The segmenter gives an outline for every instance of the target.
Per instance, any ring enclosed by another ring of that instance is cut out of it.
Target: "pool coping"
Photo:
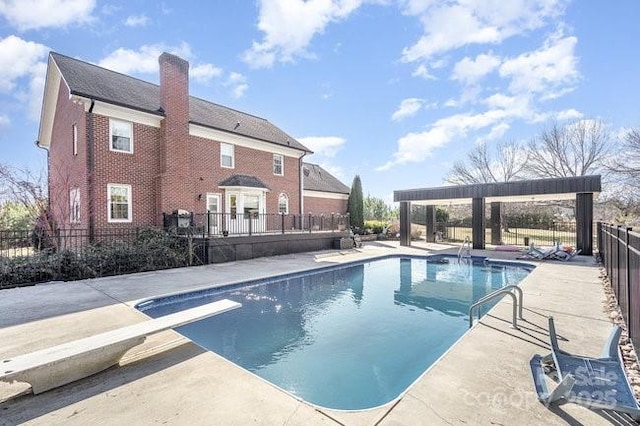
[[[426,421],[430,424],[448,424],[459,421],[475,423],[481,418],[484,422],[565,424],[567,417],[586,424],[610,424],[591,411],[570,403],[553,412],[537,402],[529,374],[520,362],[514,363],[513,358],[502,359],[505,346],[525,361],[535,352],[544,352],[544,313],[558,315],[558,331],[569,338],[567,351],[597,354],[609,330],[608,317],[599,310],[603,292],[598,277],[598,268],[589,257],[578,262],[570,263],[525,261],[538,266],[520,285],[525,291],[529,334],[535,334],[534,342],[522,341],[523,333],[510,332],[501,317],[509,318],[510,301],[500,301],[489,313],[489,318],[478,323],[462,337],[394,403],[379,410],[358,415],[314,408],[291,397],[269,391],[237,370],[183,343],[158,354],[148,349],[176,338],[170,334],[148,344],[133,362],[39,396],[23,396],[0,403],[3,415],[0,424],[13,424],[25,421],[35,424],[52,424],[57,419],[72,424],[83,424],[99,418],[117,423],[139,421],[143,412],[150,419],[186,422],[206,422],[214,416],[218,424],[238,424],[252,419],[259,424],[340,424],[359,425],[415,424]],[[0,323],[9,324],[0,329],[0,338],[9,343],[0,349],[5,353],[22,353],[38,346],[93,333],[102,329],[143,320],[144,316],[133,310],[131,303],[144,297],[126,297],[143,293],[141,289],[147,284],[149,291],[165,288],[159,277],[169,280],[194,274],[197,280],[214,271],[218,274],[225,273],[224,268],[204,268],[58,284],[53,284],[3,291],[4,300],[0,300]],[[298,263],[319,264],[327,260],[338,264],[352,259],[383,257],[379,252],[362,250],[344,254],[327,252],[298,256],[290,256],[231,264],[225,272],[242,271],[246,266],[268,268],[279,262],[290,262],[289,271],[308,270]],[[496,385],[504,385],[503,374],[509,378],[509,389],[526,400],[527,406],[496,407],[491,404],[476,404],[432,389],[474,389],[489,396]],[[201,380],[191,374],[182,374],[204,364],[225,375],[217,377],[236,391]],[[186,389],[196,389],[216,396],[207,407],[192,407],[185,395]],[[441,249],[443,245],[427,245],[407,249],[386,244],[388,252],[424,253]],[[76,305],[69,311],[71,302],[58,294],[61,288],[75,292]],[[516,253],[484,252],[493,258],[514,260]],[[165,368],[146,374],[147,369],[176,357],[180,362],[167,364]],[[470,355],[485,357],[487,365],[469,362]],[[569,294],[581,294],[580,303],[567,304]],[[165,389],[167,378],[183,387]],[[44,304],[44,295],[59,302]],[[44,338],[37,341],[29,338],[36,333]],[[191,288],[196,289],[204,287],[197,282]],[[487,375],[483,370],[503,373]],[[179,358],[186,353],[192,356],[185,359]],[[477,354],[476,347],[481,347],[483,353]]]
[[[334,271],[357,265],[361,265],[375,261],[390,259],[441,259],[446,258],[461,261],[458,255],[446,253],[422,254],[393,253],[380,255],[357,260],[349,261],[335,265],[327,265],[246,281],[236,281],[199,289],[165,294],[143,299],[132,304],[133,308],[146,315],[145,311],[147,306],[159,301],[159,306],[172,303],[172,298],[188,300],[210,295],[218,291],[223,292],[242,287],[263,285],[275,282],[297,278],[306,274],[327,271]],[[391,400],[376,406],[359,409],[343,409],[327,407],[311,402],[264,378],[257,374],[210,350],[204,349],[235,365],[255,377],[294,398],[319,410],[352,414],[364,412],[371,412],[384,409],[395,404],[437,363],[467,334],[477,325],[482,317],[478,317],[478,322],[474,323],[422,372],[401,392]],[[525,267],[530,274],[537,266],[529,262],[518,260],[507,260],[485,256],[474,256],[470,258],[477,262],[491,262],[502,265],[509,266]],[[491,313],[498,301],[483,316]],[[188,294],[193,296],[184,299]],[[192,342],[199,346],[197,342]]]

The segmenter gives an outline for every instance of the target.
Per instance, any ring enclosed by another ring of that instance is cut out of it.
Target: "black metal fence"
[[[27,231],[0,231],[0,288],[5,288],[52,280],[69,280],[98,277],[202,264],[206,262],[204,242],[158,228],[146,228],[124,227],[123,228],[95,230],[91,235],[87,229],[58,229],[50,233]]]
[[[576,223],[572,221],[565,222],[554,222],[549,226],[539,228],[529,227],[505,227],[501,229],[500,240],[501,244],[520,245],[528,246],[532,243],[543,246],[550,246],[559,243],[568,246],[576,246]],[[464,241],[465,237],[472,238],[472,231],[471,224],[452,222],[438,222],[436,225],[437,240],[456,242],[460,242]],[[485,228],[485,241],[489,243],[492,241],[490,228]]]
[[[308,232],[325,232],[344,231],[350,229],[349,215],[335,214],[320,215],[268,214],[246,213],[217,213],[197,214],[190,213],[182,215],[172,214],[164,214],[165,227],[178,228],[183,234],[188,230],[191,234],[206,237],[217,237],[278,234]]]
[[[633,232],[631,228],[598,222],[597,227],[597,247],[611,286],[615,294],[623,316],[627,326],[629,335],[636,349],[640,348],[640,233]]]

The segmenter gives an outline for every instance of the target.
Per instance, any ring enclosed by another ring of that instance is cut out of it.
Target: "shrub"
[[[65,280],[73,280],[171,268],[192,265],[197,258],[193,254],[192,238],[168,234],[159,228],[145,228],[140,230],[132,241],[97,242],[86,246],[79,251],[67,250],[56,252],[52,249],[41,250],[32,256],[24,257],[0,258],[0,288],[11,287],[27,283],[36,283],[54,279]]]
[[[364,224],[364,228],[366,229],[370,229],[372,233],[376,234],[380,234],[384,232],[389,226],[389,222],[376,220],[367,220]]]

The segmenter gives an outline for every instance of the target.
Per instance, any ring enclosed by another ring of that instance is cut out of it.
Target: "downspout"
[[[300,191],[300,196],[299,211],[300,217],[303,218],[304,212],[304,178],[303,163],[303,159],[306,154],[307,153],[303,153],[301,157],[299,159],[299,169]]]
[[[93,109],[95,105],[95,101],[92,99],[86,118],[87,122],[87,187],[88,209],[89,241],[90,242],[94,241],[95,230],[94,205],[94,145]]]

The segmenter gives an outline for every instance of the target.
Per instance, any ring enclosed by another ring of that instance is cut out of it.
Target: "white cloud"
[[[17,80],[24,77],[33,76],[35,67],[46,58],[49,49],[45,46],[41,44],[25,40],[13,35],[12,35],[0,40],[0,91],[9,92],[14,89]]]
[[[577,68],[577,59],[575,55],[575,48],[577,44],[577,38],[573,36],[565,37],[559,32],[547,39],[541,48],[531,52],[524,53],[514,58],[505,60],[501,66],[499,72],[502,77],[510,78],[509,90],[513,93],[537,93],[548,99],[555,92],[559,91],[565,93],[571,90],[578,79],[579,75]]]
[[[451,50],[472,44],[497,44],[510,37],[543,26],[547,20],[563,13],[566,0],[513,0],[506,2],[502,0],[459,0],[446,3],[431,1],[408,0],[403,3],[405,14],[419,17],[423,26],[424,33],[416,43],[403,49],[402,58],[405,62],[425,61]]]
[[[307,137],[297,138],[298,141],[314,152],[314,157],[316,155],[328,158],[333,158],[342,148],[346,142],[345,138],[334,136],[329,136],[319,137],[313,136],[311,137]]]
[[[196,81],[204,84],[209,82],[214,78],[222,75],[223,71],[222,69],[207,63],[208,64],[202,64],[192,67],[189,72],[190,78],[192,78]]]
[[[429,72],[429,69],[424,64],[420,64],[412,74],[413,77],[420,77],[425,79],[426,80],[437,80],[437,78]]]
[[[16,36],[12,35],[0,40],[0,92],[10,93],[22,103],[26,105],[28,117],[34,121],[38,121],[39,117],[46,71],[46,59],[49,48],[41,44],[24,40]]]
[[[129,15],[124,22],[124,25],[130,27],[143,27],[147,25],[149,23],[150,19],[145,15]]]
[[[408,117],[414,116],[422,107],[423,103],[424,103],[422,99],[414,98],[409,98],[402,100],[398,108],[392,115],[392,120],[397,121],[401,120]]]
[[[17,28],[21,31],[50,27],[65,27],[71,24],[78,24],[87,23],[93,20],[91,14],[95,8],[96,0],[0,0],[0,14],[13,26]]]
[[[0,128],[5,127],[10,125],[10,119],[7,115],[3,114],[0,114]]]
[[[477,83],[481,78],[495,70],[500,64],[500,58],[492,54],[480,54],[474,59],[467,57],[464,58],[454,65],[452,79],[458,80],[467,85],[472,85]]]
[[[433,155],[434,150],[447,144],[457,138],[464,138],[471,132],[475,132],[486,128],[490,128],[489,134],[498,135],[502,132],[506,132],[509,120],[516,118],[522,118],[524,114],[531,114],[527,109],[523,110],[517,103],[515,108],[511,109],[494,108],[481,113],[474,114],[468,113],[452,115],[438,120],[426,131],[417,133],[412,132],[398,139],[398,147],[391,160],[375,169],[379,171],[386,171],[397,165],[415,162],[421,162]]]
[[[232,88],[232,96],[235,98],[241,98],[249,87],[246,81],[246,77],[239,73],[235,72],[231,72],[225,84],[227,86]]]
[[[329,23],[339,21],[346,18],[361,5],[362,0],[260,0],[259,7],[258,29],[264,33],[263,40],[259,42],[253,41],[251,48],[243,53],[242,58],[246,63],[255,68],[271,67],[276,62],[288,62],[299,56],[311,56],[306,49],[315,35],[322,32]]]
[[[567,109],[559,112],[555,115],[555,118],[560,121],[568,120],[572,120],[579,119],[583,118],[584,114],[572,108],[571,109]]]
[[[99,61],[98,65],[106,68],[126,74],[137,73],[158,73],[158,58],[164,52],[175,54],[188,60],[191,56],[191,49],[188,43],[184,42],[177,46],[168,46],[161,43],[150,45],[142,45],[138,51],[124,48],[118,48],[106,57]]]

